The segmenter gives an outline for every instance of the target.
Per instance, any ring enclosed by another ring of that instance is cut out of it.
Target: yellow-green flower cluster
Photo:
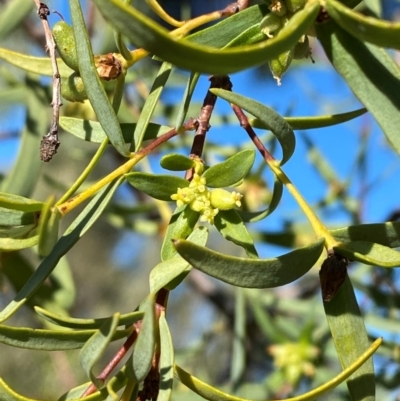
[[[312,362],[316,359],[319,353],[319,349],[311,344],[299,342],[301,343],[287,343],[279,345],[273,345],[268,348],[269,353],[273,356],[275,365],[283,371],[286,379],[291,385],[296,385],[302,375],[309,376],[313,376],[315,372],[315,368]]]
[[[235,206],[240,207],[242,195],[240,193],[227,191],[221,188],[210,190],[206,185],[206,178],[196,172],[188,187],[182,188],[178,188],[177,193],[171,196],[172,200],[176,201],[178,207],[188,204],[191,209],[200,213],[200,221],[206,221],[213,225],[214,222],[214,217],[218,214],[219,210],[228,210],[234,208]]]

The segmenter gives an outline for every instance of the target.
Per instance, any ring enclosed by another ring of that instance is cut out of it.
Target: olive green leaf
[[[86,319],[74,318],[63,316],[58,315],[48,311],[36,305],[34,308],[37,314],[44,319],[49,322],[62,327],[81,330],[88,329],[97,329],[101,327],[104,322],[111,317],[92,319]],[[145,313],[142,312],[136,311],[121,315],[118,324],[128,326],[142,319]]]
[[[208,187],[215,188],[228,187],[238,183],[241,180],[248,174],[252,167],[255,159],[255,150],[243,150],[226,159],[225,161],[212,166],[203,173],[203,177],[206,178],[206,183]]]
[[[26,238],[14,238],[6,237],[4,238],[0,237],[0,250],[9,251],[15,251],[24,249],[36,246],[39,240],[39,236],[36,233],[36,229],[29,232],[30,237]]]
[[[129,151],[124,140],[118,120],[114,110],[101,83],[94,61],[91,45],[85,25],[79,0],[70,0],[70,6],[78,57],[79,71],[82,78],[91,104],[101,125],[110,141],[117,151],[123,156],[129,157]]]
[[[191,270],[191,266],[187,261],[180,257],[177,253],[174,257],[164,261],[155,266],[150,273],[149,281],[151,293],[156,293],[164,287],[170,291],[177,287]],[[205,246],[208,238],[208,232],[207,228],[200,226],[193,231],[188,237],[187,240],[201,246]]]
[[[237,286],[251,288],[271,288],[284,285],[290,283],[299,278],[309,271],[320,256],[324,246],[324,240],[320,239],[314,243],[276,258],[264,259],[252,259],[228,256],[194,244],[184,240],[174,240],[174,245],[178,253],[185,259],[195,268],[213,277],[230,284]]]
[[[337,240],[344,243],[355,241],[368,241],[380,244],[392,248],[400,247],[400,222],[388,222],[386,223],[380,223],[356,225],[330,230],[330,234]]]
[[[265,218],[269,215],[276,209],[280,202],[283,192],[283,184],[279,180],[275,178],[274,186],[272,196],[268,208],[262,211],[254,212],[240,210],[236,211],[244,222],[256,222],[261,220]]]
[[[400,107],[400,69],[385,50],[363,42],[352,36],[331,20],[326,23],[316,25],[317,35],[329,59],[338,72],[343,76],[352,91],[372,114],[384,133],[389,142],[397,153],[400,153],[400,137],[397,130],[400,125],[400,115],[398,111]]]
[[[320,386],[304,394],[284,400],[282,401],[311,401],[315,400],[324,394],[332,390],[358,370],[373,354],[379,347],[383,340],[379,338],[360,356],[348,367],[342,371],[339,375]],[[225,393],[220,390],[205,383],[190,374],[175,364],[174,367],[174,374],[184,385],[203,398],[210,401],[251,401]]]
[[[338,356],[343,369],[347,369],[359,355],[365,352],[370,345],[363,319],[348,275],[333,299],[329,302],[323,302],[329,326],[335,345]],[[375,401],[375,391],[374,368],[372,360],[369,360],[355,372],[347,382],[348,389],[351,395],[351,399],[359,401],[364,400]]]
[[[167,155],[162,157],[160,161],[160,165],[165,169],[172,171],[184,171],[194,167],[194,160],[186,156],[179,154],[169,154]]]
[[[139,309],[144,312],[144,317],[140,329],[133,353],[127,363],[127,376],[134,379],[139,383],[143,381],[147,375],[151,367],[154,352],[154,348],[158,329],[158,322],[155,313],[155,294],[150,294],[142,303]]]
[[[47,351],[81,349],[86,342],[96,333],[96,330],[80,330],[76,331],[35,329],[20,327],[13,327],[4,325],[0,325],[0,342],[15,347],[36,350],[43,350]],[[112,338],[113,341],[127,337],[133,329],[122,330],[116,331]]]
[[[172,69],[172,64],[164,62],[160,68],[159,72],[155,78],[149,94],[142,109],[134,131],[132,135],[130,150],[133,151],[138,151],[141,146],[148,126],[151,118],[159,101],[159,99],[171,73]]]
[[[104,321],[103,323],[88,340],[84,345],[80,351],[79,356],[80,363],[83,369],[86,374],[97,388],[100,389],[105,383],[101,380],[97,379],[93,371],[94,366],[103,354],[112,340],[117,330],[119,323],[120,313],[115,313],[114,315]]]
[[[32,212],[40,212],[45,204],[42,202],[30,199],[22,196],[6,193],[0,192],[0,207],[9,209],[22,211],[27,213]]]
[[[58,239],[59,224],[61,216],[60,212],[57,208],[53,208],[54,204],[54,197],[51,197],[46,203],[41,213],[39,222],[38,233],[39,237],[39,241],[38,245],[39,255],[43,256],[47,256],[51,251],[56,243]]]
[[[258,256],[257,252],[255,248],[253,240],[249,233],[240,216],[235,209],[229,210],[220,210],[214,219],[214,225],[224,238],[242,247],[250,258],[257,258]]]
[[[171,335],[168,324],[165,317],[165,312],[162,312],[159,320],[160,332],[160,339],[161,353],[159,365],[160,371],[160,387],[158,396],[156,401],[169,401],[171,397],[172,393],[173,382],[174,372],[173,365],[174,367],[174,348]]]
[[[185,205],[181,207],[176,209],[171,217],[164,239],[161,250],[161,257],[162,261],[168,260],[176,255],[177,253],[175,249],[171,240],[176,239],[186,239],[192,232],[199,218],[199,213],[192,210],[189,205]]]
[[[94,143],[102,143],[105,138],[107,137],[99,122],[70,117],[60,116],[60,126],[66,131],[83,140]],[[161,125],[153,123],[149,123],[145,132],[144,140],[154,139],[164,134],[172,129],[171,127]],[[135,129],[136,125],[135,123],[122,123],[120,126],[124,140],[128,143],[132,140],[132,133]]]
[[[53,70],[50,58],[46,57],[36,57],[12,51],[4,48],[0,48],[0,58],[8,62],[13,65],[25,70],[26,71],[41,75],[48,76],[53,76]],[[61,78],[66,78],[73,73],[73,70],[71,69],[63,62],[61,58],[57,58],[57,62]]]
[[[366,16],[345,6],[342,3],[335,0],[326,0],[326,9],[328,13],[335,21],[339,25],[345,30],[355,37],[362,41],[366,41],[378,46],[388,48],[400,49],[400,23],[389,21],[385,21],[377,18]]]
[[[125,175],[125,177],[132,186],[154,198],[165,201],[172,201],[170,196],[177,192],[178,188],[183,188],[189,185],[188,181],[179,177],[169,175],[153,174],[137,172],[133,172]]]
[[[6,208],[0,206],[0,226],[10,226],[8,227],[15,226],[24,226],[29,225],[31,226],[37,223],[40,213],[41,212],[28,212]],[[1,231],[0,232],[0,236],[2,236]]]
[[[23,306],[26,302],[36,291],[50,275],[62,256],[64,256],[86,232],[95,222],[100,216],[110,201],[114,193],[123,180],[123,178],[112,182],[101,190],[89,203],[64,233],[50,253],[41,263],[30,278],[16,295],[12,301],[0,312],[0,322],[3,322],[13,315],[19,308]]]
[[[351,260],[355,260],[370,265],[392,268],[400,266],[400,252],[383,245],[368,241],[352,241],[348,243],[342,243],[334,247],[335,251]]]
[[[338,114],[321,116],[293,117],[284,117],[285,121],[291,126],[293,130],[301,130],[321,128],[336,125],[341,123],[346,122],[358,117],[367,112],[367,109],[363,108],[354,111]],[[249,123],[255,128],[270,129],[258,119],[249,119]]]
[[[250,45],[261,41],[266,39],[266,35],[262,32],[260,26],[260,22],[250,27],[245,30],[235,38],[225,45],[224,48],[234,47],[239,46]]]
[[[120,32],[130,39],[135,45],[153,53],[158,57],[179,67],[198,72],[217,74],[227,74],[235,72],[261,64],[294,46],[298,40],[315,20],[320,8],[319,2],[314,1],[308,2],[305,8],[294,15],[276,37],[263,43],[223,50],[195,44],[185,39],[178,41],[164,29],[133,7],[128,6],[116,0],[94,0],[101,14]]]
[[[290,125],[285,120],[285,119],[272,109],[262,104],[251,99],[229,91],[221,89],[210,89],[211,92],[220,97],[240,107],[253,115],[263,123],[277,138],[282,148],[283,155],[281,165],[285,164],[291,157],[295,149],[296,141],[294,133]]]

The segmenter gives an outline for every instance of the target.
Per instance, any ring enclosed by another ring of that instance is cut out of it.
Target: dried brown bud
[[[40,156],[41,160],[45,162],[49,162],[56,153],[60,143],[58,139],[57,134],[50,133],[46,135],[42,138],[42,139],[40,147]]]
[[[348,259],[331,251],[330,251],[327,260],[326,258],[322,265],[319,273],[322,293],[322,297],[325,302],[328,302],[332,300],[345,280],[347,273]]]
[[[121,62],[111,53],[104,55],[96,56],[94,57],[96,68],[100,78],[107,81],[118,78],[122,71]]]

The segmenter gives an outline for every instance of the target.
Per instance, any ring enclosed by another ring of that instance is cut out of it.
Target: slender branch
[[[207,133],[211,127],[209,123],[214,108],[216,103],[217,97],[208,90],[203,103],[199,116],[195,121],[196,125],[196,130],[190,154],[191,157],[201,158]],[[221,88],[231,90],[232,86],[228,76],[212,76],[208,79],[211,83],[209,88]],[[194,172],[192,168],[186,172],[185,178],[190,181],[192,179]]]
[[[58,139],[58,129],[60,109],[62,105],[61,96],[61,80],[58,68],[55,52],[56,47],[50,28],[47,17],[50,13],[48,6],[38,0],[34,0],[37,7],[37,12],[42,22],[45,34],[46,42],[46,50],[49,54],[51,60],[53,72],[53,81],[52,100],[51,105],[53,109],[53,117],[49,133],[45,135],[42,139],[40,147],[40,156],[42,161],[49,162],[56,153],[60,143]]]

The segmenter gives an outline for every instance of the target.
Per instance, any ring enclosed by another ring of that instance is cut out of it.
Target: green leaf
[[[23,306],[26,302],[36,291],[50,275],[62,256],[64,256],[97,220],[100,216],[123,179],[122,178],[112,182],[102,189],[89,203],[69,227],[65,232],[51,252],[41,263],[35,272],[16,295],[12,301],[0,312],[0,322],[3,322],[12,316],[17,310]]]
[[[53,76],[53,71],[51,62],[50,58],[35,57],[12,51],[8,50],[9,49],[0,48],[0,58],[26,71],[41,75],[48,76]],[[61,78],[66,79],[73,73],[73,70],[66,66],[64,62],[59,58],[57,58],[57,62]]]
[[[119,31],[130,39],[135,45],[153,53],[158,57],[179,67],[198,72],[216,74],[227,74],[243,70],[264,63],[269,59],[276,57],[283,52],[293,47],[314,21],[319,12],[320,6],[318,2],[308,2],[304,9],[295,14],[275,38],[262,43],[249,46],[243,46],[231,49],[223,50],[195,44],[185,39],[178,41],[164,29],[133,7],[129,7],[116,0],[93,0],[101,14]]]
[[[4,325],[0,325],[0,342],[10,346],[27,349],[47,351],[81,349],[84,345],[97,330],[61,331],[13,327]],[[115,332],[112,338],[113,341],[127,337],[133,329],[126,329]]]
[[[23,196],[30,196],[33,191],[40,176],[40,171],[43,163],[40,159],[39,154],[40,142],[43,136],[47,134],[48,130],[49,120],[48,106],[50,102],[49,94],[48,90],[41,85],[38,80],[27,77],[25,81],[26,83],[26,101],[27,109],[26,122],[22,134],[22,138],[17,157],[11,170],[1,184],[1,191],[16,194]],[[37,151],[32,151],[37,148]]]
[[[175,249],[171,240],[176,239],[186,239],[192,232],[199,218],[199,213],[194,211],[190,209],[189,205],[184,205],[184,206],[175,210],[172,216],[163,241],[161,252],[161,259],[164,261],[168,260],[175,256],[177,253]]]
[[[87,329],[97,329],[101,327],[110,317],[94,319],[86,319],[74,318],[62,316],[57,315],[42,308],[37,306],[34,307],[37,314],[41,317],[53,324],[63,327],[74,329],[78,329],[82,330]],[[143,318],[144,314],[143,312],[136,311],[121,315],[119,321],[119,325],[129,326]]]
[[[133,172],[125,175],[125,177],[130,184],[137,189],[156,199],[164,201],[172,201],[171,196],[177,192],[178,188],[184,188],[189,186],[189,182],[182,178],[169,175],[153,174],[137,172]]]
[[[142,109],[134,131],[130,149],[132,151],[138,151],[142,144],[148,125],[158,103],[163,90],[170,75],[173,66],[169,63],[164,62],[161,67],[158,73],[153,82],[152,87],[148,96],[144,104]]]
[[[25,212],[20,210],[16,210],[0,207],[0,226],[14,226],[29,225],[34,226],[37,222],[41,212]]]
[[[94,143],[102,143],[105,138],[107,137],[99,122],[69,117],[60,116],[60,126],[66,131],[80,139]],[[170,131],[173,128],[153,123],[149,123],[145,132],[144,140],[154,139]],[[136,125],[135,123],[122,123],[120,126],[124,140],[128,144],[132,138],[132,133],[135,129]]]
[[[275,178],[273,193],[271,198],[270,203],[268,208],[262,211],[256,212],[252,212],[240,210],[236,211],[244,222],[256,222],[261,220],[265,218],[269,215],[276,209],[280,202],[283,192],[283,184],[279,180]]]
[[[322,24],[316,25],[318,37],[329,59],[337,70],[344,78],[353,92],[372,114],[395,151],[400,154],[400,137],[397,130],[400,125],[400,115],[398,111],[400,107],[400,70],[385,50],[362,42],[352,36],[341,28],[333,20]]]
[[[129,359],[127,363],[127,377],[134,379],[139,383],[145,379],[151,367],[154,353],[154,350],[158,327],[158,323],[156,319],[155,310],[155,294],[149,294],[149,296],[144,300],[140,306],[140,310],[144,312],[144,317],[141,324],[139,333],[132,356]]]
[[[123,156],[128,157],[129,151],[125,143],[117,117],[102,85],[98,75],[94,60],[90,41],[86,29],[79,0],[70,0],[70,6],[76,44],[77,44],[77,51],[79,67],[79,71],[85,86],[86,91],[91,104],[101,125],[110,141],[117,151]]]
[[[195,33],[188,36],[187,39],[195,43],[209,46],[217,48],[222,48],[233,41],[245,31],[256,24],[259,24],[263,17],[270,12],[266,4],[258,4],[233,15],[207,28],[202,29]]]
[[[271,288],[284,285],[292,282],[307,273],[317,261],[324,247],[324,240],[321,239],[312,244],[276,258],[264,259],[251,259],[229,256],[194,244],[184,240],[175,240],[174,245],[179,254],[191,264],[195,268],[213,277],[230,284],[237,286],[249,288]]]
[[[239,46],[250,45],[261,41],[267,38],[262,32],[260,27],[260,23],[258,23],[243,31],[242,33],[228,43],[225,47],[226,48]]]
[[[203,177],[207,180],[206,182],[208,187],[215,188],[228,187],[238,183],[241,180],[248,174],[252,167],[255,159],[255,150],[243,150],[230,157],[223,162],[210,167],[204,172]]]
[[[367,112],[367,109],[363,108],[354,111],[338,114],[321,116],[313,117],[315,116],[299,117],[284,117],[285,121],[290,125],[293,130],[301,130],[321,128],[336,125],[345,122],[349,121],[362,115]],[[257,119],[249,119],[249,124],[255,128],[265,129],[269,129],[261,120]]]
[[[51,251],[55,245],[58,239],[59,224],[61,215],[58,208],[53,208],[54,204],[54,197],[51,197],[44,207],[41,213],[39,223],[38,231],[39,239],[38,248],[40,256],[47,256]]]
[[[22,196],[6,193],[0,192],[0,207],[6,208],[8,209],[17,210],[29,213],[30,212],[40,212],[45,204],[42,202],[30,199]]]
[[[248,232],[240,216],[236,210],[230,209],[232,210],[220,210],[214,219],[215,226],[224,238],[242,247],[246,252],[249,257],[254,258],[259,258],[252,238]]]
[[[149,281],[151,293],[156,293],[164,287],[170,291],[177,287],[191,270],[191,265],[177,254],[172,258],[164,261],[155,266],[150,273]],[[205,246],[208,238],[208,232],[207,228],[201,226],[197,228],[189,235],[188,240],[200,246]]]
[[[11,237],[4,238],[0,238],[0,250],[9,251],[15,251],[24,249],[29,248],[34,246],[38,243],[39,239],[39,235],[36,235],[36,230],[34,230],[29,233],[33,235],[27,238],[9,238]]]
[[[221,89],[210,89],[211,92],[227,101],[236,105],[252,114],[262,122],[277,138],[282,148],[283,157],[282,158],[281,165],[285,164],[291,157],[295,149],[296,141],[294,133],[290,125],[286,122],[284,118],[270,108],[262,104],[251,99],[229,91]]]
[[[393,248],[400,247],[400,222],[389,222],[385,223],[365,224],[359,225],[355,225],[332,230],[329,231],[332,236],[337,240],[344,243],[356,241],[369,241]]]
[[[351,260],[355,260],[365,264],[391,268],[400,266],[400,252],[392,249],[386,246],[368,241],[352,241],[352,242],[340,244],[334,247],[335,251]]]
[[[162,157],[160,161],[160,164],[162,168],[172,171],[185,171],[193,167],[194,163],[193,159],[190,158],[186,156],[179,154],[169,154],[167,155]]]
[[[382,339],[380,338],[373,343],[373,344],[370,348],[353,362],[354,363],[344,370],[338,375],[324,384],[310,391],[299,396],[290,398],[282,401],[312,401],[317,399],[324,394],[333,389],[349,377],[363,365],[373,354],[382,343]],[[174,367],[174,374],[184,385],[203,398],[210,401],[250,401],[245,399],[225,393],[220,390],[205,383],[190,374],[175,364]]]
[[[323,302],[330,330],[332,335],[342,368],[345,369],[350,366],[352,362],[370,346],[362,315],[361,314],[350,280],[347,276],[345,280],[334,297],[330,302]],[[371,401],[375,400],[375,387],[374,368],[372,360],[369,360],[348,379],[347,385],[353,401]]]
[[[160,386],[157,401],[169,401],[171,397],[172,393],[173,382],[174,372],[173,368],[174,364],[174,348],[170,331],[165,316],[165,312],[162,312],[159,319],[160,335],[160,340],[161,352],[159,365],[160,373]]]
[[[326,0],[326,9],[328,13],[335,21],[339,25],[345,30],[355,37],[364,42],[365,41],[381,47],[389,48],[400,49],[400,23],[389,21],[385,21],[373,17],[369,17],[362,14],[347,7],[341,3],[335,0]]]
[[[117,327],[121,324],[119,322],[120,314],[117,312],[111,317],[105,320],[99,329],[98,328],[95,332],[85,344],[80,351],[79,356],[80,363],[85,373],[96,387],[99,389],[104,385],[104,380],[97,379],[93,371],[94,366],[106,350],[109,344],[117,331]]]

